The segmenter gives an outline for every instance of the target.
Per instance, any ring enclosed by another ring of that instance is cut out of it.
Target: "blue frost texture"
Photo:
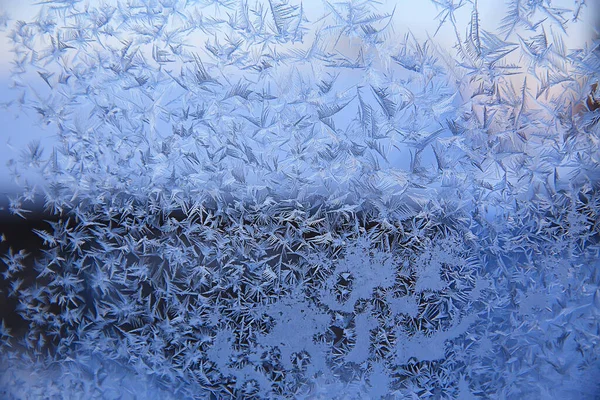
[[[38,121],[52,141],[48,147],[38,140],[16,150],[6,167],[21,189],[8,197],[8,212],[26,220],[36,213],[35,204],[43,202],[45,226],[33,229],[41,246],[33,251],[1,243],[2,299],[14,305],[14,313],[0,324],[0,399],[599,399],[600,387],[600,40],[570,34],[594,16],[594,5],[581,1],[517,0],[493,3],[496,22],[487,24],[477,0],[434,0],[411,6],[412,2],[263,0],[49,0],[36,3],[37,15],[29,21],[14,21],[2,12],[0,22],[11,43],[13,100],[4,105],[9,111]],[[412,7],[421,7],[436,29],[419,35],[395,19]]]

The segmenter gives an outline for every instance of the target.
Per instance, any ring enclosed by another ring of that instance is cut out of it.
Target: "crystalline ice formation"
[[[39,3],[39,16],[29,21],[6,22],[14,51],[12,78],[16,94],[8,109],[32,116],[59,138],[51,149],[33,141],[6,164],[22,190],[9,198],[9,213],[26,218],[37,195],[43,196],[48,224],[36,231],[42,247],[31,254],[3,243],[3,296],[15,305],[15,316],[0,325],[0,398],[326,398],[542,398],[591,399],[600,392],[599,314],[600,310],[600,147],[599,42],[571,35],[595,9],[583,1],[507,1],[498,27],[484,24],[477,1],[434,0],[421,7],[440,25],[423,37],[394,21],[408,4],[363,1],[331,2],[264,0],[109,0],[102,2],[58,0]]]

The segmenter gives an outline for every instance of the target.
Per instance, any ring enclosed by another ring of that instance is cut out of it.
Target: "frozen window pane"
[[[108,0],[101,2],[55,0],[26,6],[13,4],[0,11],[1,56],[3,146],[0,152],[7,185],[0,245],[0,398],[325,398],[475,398],[594,399],[600,391],[598,324],[600,309],[600,123],[600,44],[595,27],[598,6],[586,1],[423,1],[411,6],[396,1],[197,0]]]

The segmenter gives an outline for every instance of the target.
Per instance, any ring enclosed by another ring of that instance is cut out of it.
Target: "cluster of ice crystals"
[[[560,7],[547,1],[508,0],[499,29],[480,24],[477,1],[434,0],[440,32],[456,36],[454,49],[440,46],[434,31],[425,41],[392,21],[405,5],[353,0],[345,2],[278,0],[108,0],[104,1],[52,0],[39,3],[39,15],[33,21],[0,21],[8,27],[14,53],[12,80],[17,94],[9,109],[37,117],[58,140],[51,149],[33,141],[7,164],[23,191],[10,198],[9,212],[25,218],[36,195],[42,195],[50,221],[46,230],[36,230],[45,246],[35,258],[20,249],[5,249],[1,276],[27,329],[17,332],[4,321],[0,327],[0,397],[13,398],[409,398],[548,398],[591,399],[600,392],[600,126],[600,49],[598,41],[571,47],[568,34],[590,8],[581,0]],[[455,15],[466,10],[469,17],[463,25]]]

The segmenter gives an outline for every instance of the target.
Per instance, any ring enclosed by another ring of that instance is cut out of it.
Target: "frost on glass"
[[[483,26],[477,1],[433,1],[422,6],[438,28],[421,37],[394,20],[408,3],[251,0],[57,1],[37,3],[38,15],[30,21],[12,21],[0,14],[13,49],[11,111],[37,120],[55,140],[48,147],[36,140],[14,153],[6,168],[22,189],[8,197],[9,212],[27,219],[35,200],[41,199],[48,217],[46,228],[34,230],[44,244],[37,257],[20,248],[3,248],[2,278],[25,329],[16,329],[4,320],[0,326],[0,398],[24,398],[305,398],[592,399],[600,393],[599,325],[600,309],[600,131],[599,42],[568,35],[594,7],[582,1],[512,0],[497,8],[498,24]]]

